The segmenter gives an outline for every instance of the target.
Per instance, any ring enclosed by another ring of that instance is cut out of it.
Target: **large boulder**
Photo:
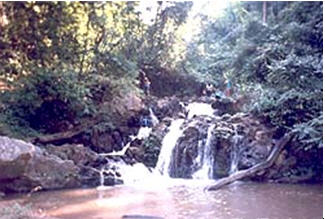
[[[54,155],[48,155],[40,148],[20,140],[12,139],[5,137],[0,137],[0,191],[9,192],[27,192],[38,186],[39,186],[43,189],[53,189],[68,188],[80,186],[80,182],[78,176],[79,168],[70,160],[64,160]]]
[[[118,95],[113,98],[110,102],[104,103],[101,109],[104,113],[106,111],[105,110],[109,109],[111,111],[108,113],[115,115],[117,119],[123,119],[128,118],[135,114],[144,108],[144,105],[140,97],[134,92],[129,92],[129,93],[118,96]]]
[[[81,144],[66,144],[59,146],[49,145],[45,147],[46,151],[50,154],[57,156],[63,160],[69,160],[73,161],[74,164],[78,166],[86,166],[97,167],[106,162],[104,158],[93,151],[87,147],[86,147]]]

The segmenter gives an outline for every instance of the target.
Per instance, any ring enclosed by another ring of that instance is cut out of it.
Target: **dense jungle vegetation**
[[[323,2],[248,2],[232,3],[220,14],[213,16],[202,11],[195,15],[192,14],[193,2],[157,2],[151,9],[139,10],[139,2],[0,2],[0,134],[18,138],[25,138],[50,133],[62,132],[86,120],[90,120],[102,117],[110,127],[118,126],[114,113],[110,113],[115,104],[105,105],[106,113],[102,111],[102,102],[106,103],[131,91],[140,97],[145,98],[139,79],[139,72],[145,72],[152,81],[152,95],[160,97],[174,94],[179,97],[199,95],[191,84],[211,83],[222,91],[226,80],[231,80],[235,90],[234,96],[244,95],[247,100],[243,103],[246,112],[253,113],[275,129],[279,137],[289,132],[295,132],[296,148],[320,157],[322,152],[323,102]],[[153,14],[152,19],[143,20],[144,12]],[[158,80],[154,80],[157,74],[162,74]]]

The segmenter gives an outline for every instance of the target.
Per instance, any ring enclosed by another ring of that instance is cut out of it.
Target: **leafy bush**
[[[4,106],[7,116],[12,118],[17,121],[15,125],[24,124],[23,127],[30,126],[39,129],[47,129],[49,124],[50,120],[55,123],[65,120],[69,120],[72,122],[79,116],[92,112],[93,108],[89,89],[88,89],[86,84],[80,81],[77,73],[73,71],[63,70],[62,71],[56,70],[52,71],[40,69],[35,69],[33,74],[21,78],[15,82],[15,86],[12,90],[4,92],[0,97]]]

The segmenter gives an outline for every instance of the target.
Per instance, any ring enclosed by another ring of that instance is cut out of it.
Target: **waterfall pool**
[[[104,189],[78,189],[41,192],[33,194],[29,197],[26,195],[14,195],[0,201],[0,209],[5,208],[12,205],[14,201],[23,205],[27,204],[31,204],[32,210],[45,217],[69,219],[112,219],[127,218],[151,218],[149,217],[126,217],[132,215],[155,216],[158,218],[173,219],[195,219],[200,218],[205,219],[215,218],[226,219],[233,218],[242,219],[263,218],[282,219],[286,218],[303,219],[317,219],[322,217],[322,185],[298,185],[255,183],[247,183],[239,182],[226,187],[220,190],[212,192],[204,192],[203,187],[207,182],[195,180],[173,180],[166,184],[160,180],[153,182],[152,186],[123,186],[107,187]]]
[[[174,161],[173,151],[184,130],[196,122],[194,115],[200,115],[213,116],[213,110],[210,105],[202,103],[193,103],[188,106],[188,118],[194,121],[184,126],[186,119],[176,119],[172,121],[164,138],[156,167],[150,172],[141,162],[132,166],[121,163],[117,164],[125,184],[112,187],[104,186],[104,172],[110,170],[103,168],[100,172],[101,187],[89,189],[86,188],[52,191],[34,193],[30,195],[12,195],[0,200],[0,209],[11,209],[17,202],[24,206],[31,206],[32,213],[46,219],[60,218],[65,219],[162,219],[265,219],[317,219],[322,218],[323,195],[322,185],[254,183],[250,182],[237,182],[215,191],[208,192],[203,188],[214,183],[212,171],[213,161],[211,147],[212,133],[216,125],[205,126],[206,139],[197,141],[199,152],[195,160],[198,168],[192,175],[192,179],[180,179],[170,178],[171,165]],[[137,136],[131,136],[132,140],[136,138],[141,139],[147,138],[152,130],[147,127],[142,127],[138,132]],[[237,171],[238,153],[232,153],[230,173]],[[131,141],[125,145],[121,151],[100,155],[124,155],[131,143]],[[0,210],[0,219],[12,219],[17,217],[10,215],[2,215]],[[239,134],[234,138],[235,146],[241,139]]]

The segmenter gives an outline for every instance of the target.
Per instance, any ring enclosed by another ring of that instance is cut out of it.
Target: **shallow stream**
[[[322,218],[322,185],[298,185],[245,183],[239,182],[224,188],[218,191],[208,192],[203,191],[203,186],[212,182],[207,182],[191,180],[173,180],[165,184],[158,180],[153,184],[146,183],[136,186],[125,186],[107,187],[99,189],[78,189],[43,192],[32,194],[29,198],[25,195],[21,196],[12,196],[7,199],[0,202],[0,208],[10,205],[14,201],[24,204],[32,203],[32,209],[43,215],[67,219],[117,219],[122,218],[127,215],[135,215],[154,216],[169,219],[197,219],[201,218],[226,219],[232,218],[241,219],[251,219],[255,218],[264,219],[268,218],[273,219],[318,219]]]

